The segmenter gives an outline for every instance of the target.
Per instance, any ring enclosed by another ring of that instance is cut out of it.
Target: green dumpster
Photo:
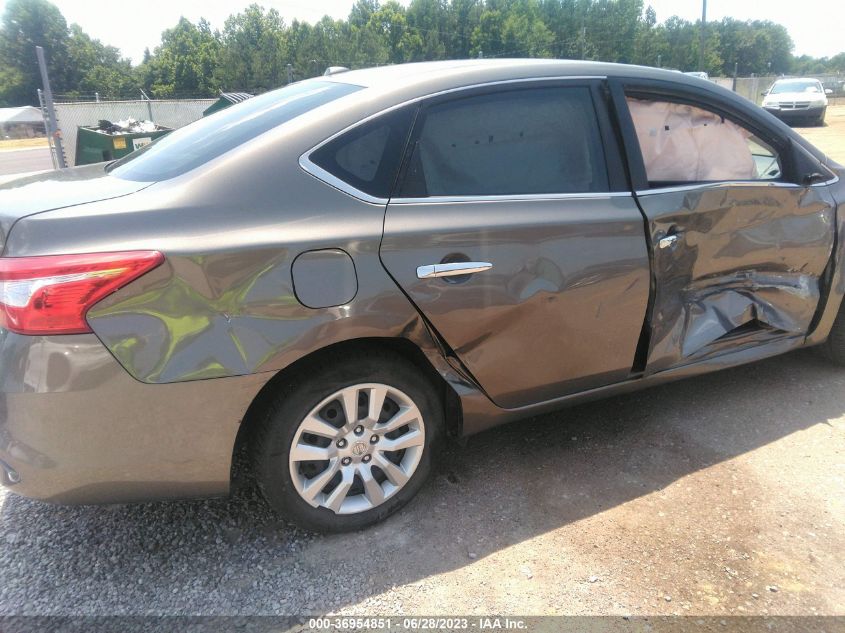
[[[218,100],[203,111],[203,117],[204,117],[226,108],[234,104],[239,103],[254,96],[250,93],[240,92],[225,93],[221,92]]]
[[[124,156],[148,144],[157,138],[169,133],[173,129],[145,122],[145,131],[122,131],[117,124],[111,124],[106,121],[101,121],[99,126],[79,126],[77,133],[75,162],[77,166],[113,160]],[[130,127],[125,129],[134,129]]]

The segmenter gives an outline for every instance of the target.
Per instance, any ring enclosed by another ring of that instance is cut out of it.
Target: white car
[[[823,125],[828,104],[827,95],[832,93],[831,89],[826,90],[818,79],[812,78],[790,78],[776,80],[769,89],[763,93],[764,97],[762,107],[772,114],[785,121],[793,121],[797,119],[809,119],[816,125]]]

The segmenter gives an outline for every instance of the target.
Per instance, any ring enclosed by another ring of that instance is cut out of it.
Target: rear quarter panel
[[[414,330],[418,315],[381,266],[378,254],[385,206],[363,202],[342,193],[306,174],[297,164],[298,155],[343,122],[334,122],[323,131],[302,126],[265,136],[185,176],[158,183],[130,196],[33,215],[18,222],[10,235],[6,255],[29,255],[145,249],[157,249],[165,254],[167,263],[104,300],[89,312],[89,322],[98,337],[133,377],[144,382],[163,383],[272,371],[285,367],[310,351],[350,338],[396,335]],[[303,251],[338,248],[352,256],[359,286],[353,301],[337,307],[312,309],[297,301],[291,276],[291,264]]]

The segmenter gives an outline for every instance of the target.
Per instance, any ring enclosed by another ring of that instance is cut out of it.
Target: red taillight
[[[164,258],[157,250],[12,258],[0,258],[0,326],[17,333],[29,335],[72,334],[92,332],[86,320],[86,312],[103,298],[161,264]]]

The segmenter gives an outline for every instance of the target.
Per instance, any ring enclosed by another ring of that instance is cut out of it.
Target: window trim
[[[631,197],[631,191],[608,191],[604,192],[580,192],[537,194],[507,194],[485,195],[435,196],[423,197],[393,198],[389,201],[391,205],[436,204],[506,202],[553,200],[592,199],[607,199],[619,197]]]
[[[446,89],[423,95],[420,95],[378,111],[338,131],[299,156],[298,164],[303,171],[343,193],[366,203],[385,206],[393,199],[373,196],[362,191],[322,168],[310,160],[310,155],[340,136],[383,115],[404,107],[416,106],[417,108],[398,172],[397,183],[403,175],[408,152],[409,142],[416,128],[416,121],[424,101],[435,99],[468,91],[495,89],[500,86],[515,84],[536,84],[544,86],[555,83],[586,82],[593,84],[606,80],[607,76],[557,76],[553,77],[535,77],[492,81]],[[593,95],[594,104],[604,147],[606,165],[609,165],[609,151],[601,114],[602,105],[595,102]],[[585,197],[586,194],[538,194],[544,199],[559,195],[569,197]],[[504,200],[524,199],[525,196],[514,197],[510,195],[500,198]],[[478,196],[462,196],[460,201],[478,199]],[[601,196],[607,197],[612,192],[601,192]],[[411,200],[406,198],[393,200],[395,202]],[[432,202],[434,197],[420,198]],[[630,189],[626,188],[625,193],[630,194]],[[610,168],[607,176],[611,180]],[[621,146],[615,150],[621,152]]]
[[[641,190],[638,189],[635,193],[639,197],[661,194],[691,191],[717,189],[731,187],[745,187],[795,189],[803,189],[804,186],[790,182],[771,180],[725,180],[723,181],[704,181],[692,183],[684,183],[682,182],[677,185],[670,185]]]

